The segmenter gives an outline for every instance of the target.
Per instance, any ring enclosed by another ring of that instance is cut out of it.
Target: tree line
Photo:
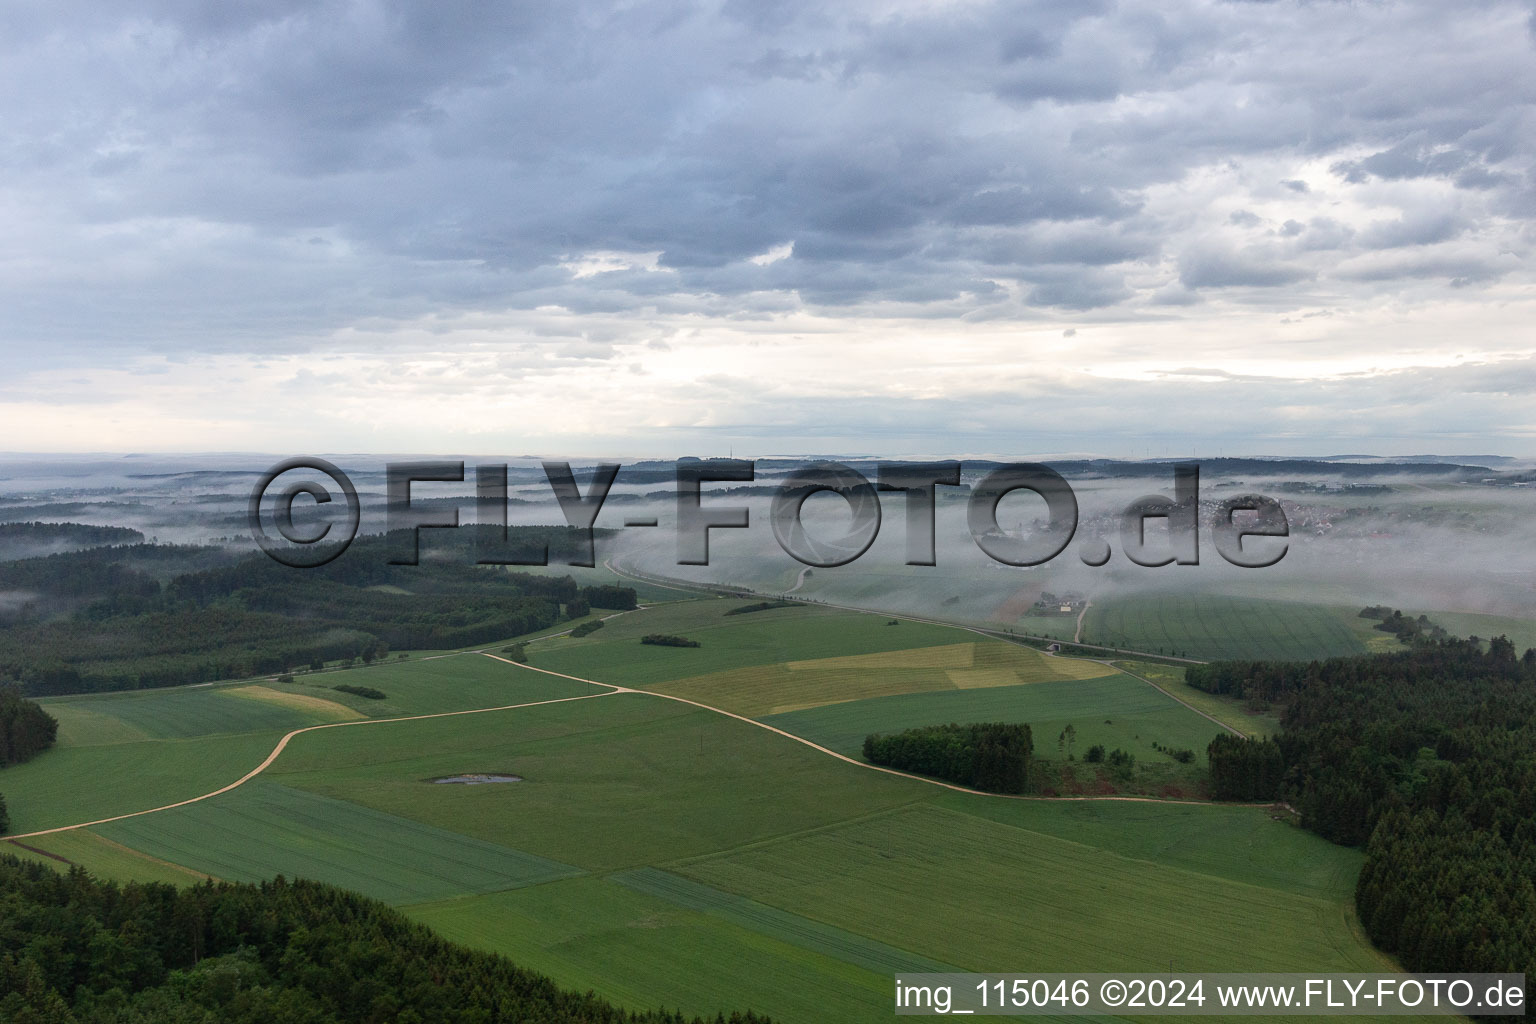
[[[1032,754],[1032,737],[1028,724],[989,723],[951,724],[916,728],[893,734],[870,734],[864,739],[863,756],[870,763],[942,779],[984,791],[1021,794],[1026,788]]]
[[[16,687],[0,684],[0,768],[25,762],[50,747],[56,739],[58,722],[37,703],[24,698]],[[4,798],[0,795],[0,835],[9,831],[9,820]]]
[[[663,1011],[629,1012],[593,995],[562,990],[546,977],[520,968],[502,956],[456,946],[382,903],[320,883],[279,879],[257,885],[212,882],[181,889],[163,884],[117,884],[95,880],[77,867],[64,874],[5,855],[0,866],[0,1020],[42,1024],[374,1024],[706,1024],[703,1020]],[[716,1017],[717,1024],[767,1024],[768,1019],[749,1012]]]
[[[54,743],[57,733],[58,722],[35,702],[24,698],[18,688],[0,683],[0,767],[18,764],[31,759]]]
[[[1218,663],[1189,669],[1190,682],[1212,692],[1282,694],[1287,702],[1279,736],[1261,743],[1221,737],[1209,749],[1213,792],[1233,798],[1284,799],[1297,808],[1304,826],[1340,844],[1363,846],[1366,856],[1356,889],[1356,910],[1372,939],[1414,971],[1536,972],[1536,650],[1517,657],[1513,644],[1502,636],[1489,641],[1423,638],[1412,651],[1305,663]]]

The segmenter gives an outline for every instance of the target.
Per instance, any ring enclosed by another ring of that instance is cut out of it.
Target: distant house
[[[1069,613],[1073,610],[1071,604],[1063,604],[1059,606],[1059,611],[1062,613]]]

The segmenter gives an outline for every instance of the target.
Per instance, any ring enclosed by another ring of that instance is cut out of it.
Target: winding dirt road
[[[280,757],[292,739],[301,734],[329,729],[357,727],[499,712],[632,693],[663,699],[693,706],[776,734],[858,768],[904,778],[948,790],[997,799],[1058,802],[1110,801],[1205,806],[1218,806],[1208,801],[1168,799],[1119,795],[1054,797],[986,792],[861,761],[771,725],[716,707],[678,696],[612,684],[540,668],[479,650],[436,656],[447,657],[477,654],[525,670],[603,688],[602,692],[486,708],[377,719],[368,719],[320,724],[296,729],[284,735],[263,761],[234,782],[198,796],[152,808],[84,822],[4,836],[0,840],[20,840],[81,829],[170,810],[207,800],[235,790],[263,773]],[[1183,702],[1148,679],[1131,672],[1126,672],[1205,718],[1240,736],[1238,730]],[[987,631],[967,626],[956,627],[991,636]],[[1240,805],[1224,803],[1220,806],[1270,806],[1266,804]],[[614,618],[623,612],[603,618]]]
[[[629,691],[622,687],[610,687],[606,684],[593,684],[606,687],[606,692],[489,708],[437,713],[382,719],[367,719],[314,725],[293,730],[283,736],[263,761],[239,779],[218,789],[191,798],[157,807],[79,823],[0,837],[4,840],[18,840],[75,830],[165,811],[210,799],[238,788],[261,774],[275,762],[293,738],[304,733],[328,729],[366,726],[479,714],[596,698]]]

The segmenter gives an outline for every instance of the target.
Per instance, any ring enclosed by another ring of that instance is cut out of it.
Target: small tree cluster
[[[1033,745],[1028,724],[978,723],[964,725],[952,724],[928,726],[888,735],[871,734],[864,740],[863,755],[871,763],[944,779],[987,791],[1011,793],[1024,792]]]
[[[641,638],[641,644],[683,648],[696,648],[701,646],[700,642],[680,636],[667,634],[649,634]]]

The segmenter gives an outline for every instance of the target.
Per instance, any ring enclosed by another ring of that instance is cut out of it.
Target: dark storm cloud
[[[1273,289],[1302,282],[1409,287],[1438,263],[1464,288],[1506,278],[1500,252],[1526,256],[1536,198],[1531,161],[1536,80],[1525,6],[1488,1],[1451,9],[1426,1],[1367,6],[1297,4],[992,2],[886,8],[785,3],[478,4],[319,0],[258,4],[156,0],[12,4],[0,17],[0,114],[7,126],[0,199],[9,221],[2,338],[36,364],[149,350],[244,350],[303,341],[351,325],[513,309],[736,311],[931,303],[934,314],[1029,318],[1057,308],[1135,316],[1141,307],[1191,307],[1202,289]],[[655,254],[651,267],[577,276],[570,267],[589,253]],[[1184,197],[1173,187],[1204,171],[1230,175],[1221,196]],[[1426,252],[1397,263],[1374,255],[1407,248]],[[773,262],[752,259],[793,242],[791,254]]]

